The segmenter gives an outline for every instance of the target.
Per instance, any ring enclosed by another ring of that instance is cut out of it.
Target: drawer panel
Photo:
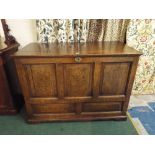
[[[82,107],[82,112],[102,112],[117,111],[121,111],[122,103],[123,102],[107,102],[105,103],[84,103]]]
[[[41,105],[37,104],[39,105],[35,104],[36,105],[32,104],[32,109],[35,114],[39,114],[43,113],[45,114],[46,113],[57,114],[61,113],[59,114],[63,113],[61,114],[66,113],[75,113],[75,105],[73,104],[47,104]]]

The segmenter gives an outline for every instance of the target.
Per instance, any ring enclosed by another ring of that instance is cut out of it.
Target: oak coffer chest
[[[14,58],[23,94],[28,118],[28,122],[33,123],[37,122],[52,121],[84,120],[120,119],[125,119],[130,96],[139,58],[141,54],[137,51],[120,42],[99,42],[93,43],[54,43],[48,44],[32,43],[28,45],[21,50],[14,54]]]

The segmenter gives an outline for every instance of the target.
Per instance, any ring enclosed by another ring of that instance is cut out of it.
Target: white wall
[[[1,22],[0,20],[0,36],[3,37],[4,37],[4,34]]]
[[[11,33],[16,39],[20,44],[21,45],[20,48],[26,45],[31,42],[36,42],[37,40],[36,25],[36,20],[34,19],[17,19],[19,20],[13,19],[7,19],[6,21],[11,31]]]

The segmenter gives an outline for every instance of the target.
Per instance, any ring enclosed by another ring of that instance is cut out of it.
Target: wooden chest
[[[16,64],[21,87],[23,92],[28,119],[30,123],[49,121],[88,120],[117,119],[125,119],[133,83],[140,54],[139,52],[119,42],[100,42],[96,43],[60,43],[46,44],[32,43],[28,45],[14,55],[14,59]]]

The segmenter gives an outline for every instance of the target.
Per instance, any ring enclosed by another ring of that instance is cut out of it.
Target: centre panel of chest
[[[64,64],[63,69],[64,67],[64,84],[65,96],[68,97],[76,97],[91,96],[92,94],[93,76],[93,64],[89,64],[89,63],[87,64]]]

